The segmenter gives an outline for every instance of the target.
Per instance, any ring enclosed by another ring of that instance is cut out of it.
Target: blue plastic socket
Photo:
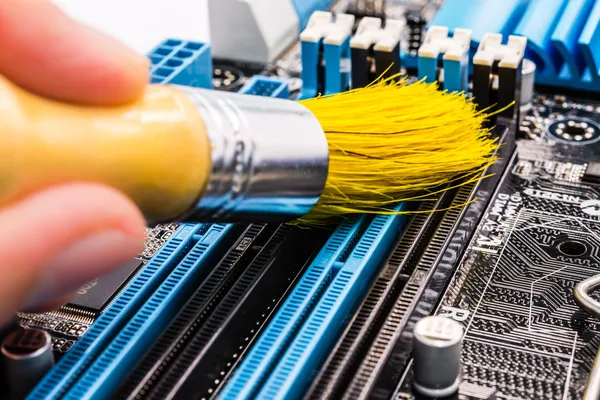
[[[286,99],[289,99],[290,95],[287,81],[274,77],[255,75],[247,81],[245,85],[240,89],[239,93],[242,94],[254,95]]]
[[[213,69],[210,45],[204,43],[194,42],[172,39],[168,39],[151,51],[148,56],[151,62],[151,83],[166,83],[211,89],[212,85]]]
[[[202,273],[208,274],[207,268],[211,265],[210,261],[218,251],[224,249],[224,238],[233,227],[233,225],[211,224],[206,232],[198,232],[191,237],[196,242],[187,253],[178,255],[182,259],[177,266],[144,304],[98,356],[64,398],[66,400],[95,399],[109,399],[125,377],[155,342],[182,305]]]
[[[337,229],[312,263],[260,337],[219,396],[219,400],[299,398],[305,390],[312,371],[320,365],[333,345],[339,333],[344,327],[344,321],[357,307],[396,240],[405,222],[406,216],[376,216],[370,224],[364,216],[352,222],[342,223]],[[396,210],[403,210],[405,205],[400,205]]]
[[[324,61],[325,76],[324,77],[324,95],[330,95],[346,91],[350,89],[351,72],[351,61],[350,34],[341,44],[324,43],[323,37],[317,42],[301,41],[302,74],[303,86],[300,99],[307,99],[316,97],[319,93],[319,88],[321,84],[318,71],[321,61]],[[323,55],[323,60],[320,59],[321,48]]]
[[[178,256],[193,247],[193,235],[204,229],[206,225],[183,225],[143,268],[116,299],[99,317],[82,337],[34,389],[27,398],[31,400],[38,399],[49,399],[61,397],[76,382],[96,358],[110,343],[135,313],[146,301],[176,265]]]

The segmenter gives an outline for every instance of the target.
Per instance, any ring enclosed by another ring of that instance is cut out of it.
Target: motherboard
[[[3,342],[5,357],[1,398],[12,399],[462,399],[600,399],[600,294],[585,284],[600,273],[600,1],[538,0],[268,0],[278,18],[266,14],[257,1],[210,0],[211,45],[171,37],[149,52],[152,82],[296,100],[363,87],[389,69],[413,80],[437,81],[441,90],[463,91],[483,108],[495,103],[506,107],[489,128],[500,144],[496,161],[476,181],[449,189],[425,201],[396,204],[399,215],[359,215],[326,227],[306,229],[288,224],[166,224],[148,228],[144,252],[113,273],[83,285],[70,303],[55,311],[41,314],[19,313],[5,334],[18,331]],[[18,365],[19,356],[33,348],[36,362]],[[16,365],[34,366],[30,375],[14,375]],[[457,29],[468,30],[468,40],[461,43]],[[479,51],[495,51],[489,64]],[[516,63],[502,62],[507,54],[518,55]],[[445,58],[451,48],[460,58]],[[38,341],[24,340],[35,332]]]

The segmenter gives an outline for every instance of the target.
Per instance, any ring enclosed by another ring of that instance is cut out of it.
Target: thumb
[[[50,188],[27,198],[0,212],[0,284],[0,325],[6,322],[18,311],[37,308],[41,305],[53,304],[88,281],[109,272],[141,251],[145,235],[145,221],[133,203],[122,194],[106,187],[92,184],[70,184]]]

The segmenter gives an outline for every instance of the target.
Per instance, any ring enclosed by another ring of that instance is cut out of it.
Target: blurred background
[[[175,38],[203,42],[209,42],[209,31],[207,13],[207,0],[51,0],[71,16],[85,23],[103,31],[117,38],[140,53],[145,54],[166,38]]]

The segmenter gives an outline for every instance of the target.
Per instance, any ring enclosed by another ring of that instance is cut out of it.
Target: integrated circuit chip
[[[592,183],[600,183],[600,162],[590,162],[585,173],[583,177],[583,181],[585,182]]]
[[[132,259],[109,274],[93,280],[82,286],[77,292],[77,294],[69,304],[70,306],[98,312],[102,311],[119,291],[129,280],[133,275],[142,265],[142,261],[136,259]]]

